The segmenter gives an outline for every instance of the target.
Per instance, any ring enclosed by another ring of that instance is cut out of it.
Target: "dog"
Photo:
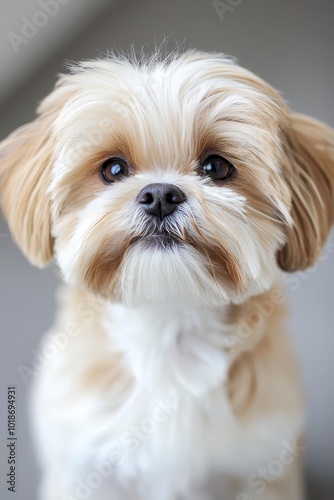
[[[248,500],[256,498],[294,500],[303,499],[303,398],[296,360],[286,330],[287,301],[281,286],[281,271],[292,272],[305,269],[317,262],[334,220],[334,132],[323,123],[291,111],[274,88],[223,54],[187,51],[167,56],[135,58],[111,55],[103,59],[81,62],[59,78],[54,90],[40,103],[37,119],[15,131],[0,144],[0,167],[2,208],[14,240],[33,264],[42,268],[54,260],[65,284],[59,294],[59,307],[54,326],[43,338],[39,351],[48,360],[37,376],[32,393],[31,415],[42,479],[39,489],[40,500],[92,499],[97,500]]]

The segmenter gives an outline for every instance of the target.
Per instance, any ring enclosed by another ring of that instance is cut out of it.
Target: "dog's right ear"
[[[69,78],[65,76],[60,79],[54,91],[42,102],[37,111],[38,115],[34,121],[19,128],[0,144],[0,190],[3,212],[9,226],[12,236],[23,252],[32,263],[43,268],[53,257],[53,240],[51,235],[50,218],[50,199],[48,193],[54,151],[52,133],[53,125],[61,109],[73,94],[73,88],[68,83]]]

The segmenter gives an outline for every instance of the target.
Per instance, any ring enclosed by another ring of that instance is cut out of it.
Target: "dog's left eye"
[[[127,163],[124,159],[112,157],[105,161],[102,166],[102,174],[103,178],[106,182],[111,183],[122,180],[125,177],[129,175],[129,168]]]
[[[232,177],[233,173],[234,173],[235,169],[234,165],[225,158],[218,155],[210,155],[202,162],[201,167],[201,171],[202,175],[206,175],[217,181],[221,180],[226,180]]]

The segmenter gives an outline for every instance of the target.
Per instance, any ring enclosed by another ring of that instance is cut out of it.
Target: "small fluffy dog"
[[[305,269],[317,261],[334,219],[334,132],[318,121],[291,112],[274,88],[224,55],[192,51],[163,58],[155,57],[138,61],[121,57],[82,62],[60,78],[55,89],[40,105],[36,120],[12,133],[0,146],[2,206],[14,239],[31,262],[42,268],[54,258],[67,286],[60,296],[60,308],[54,328],[46,336],[39,350],[49,360],[40,372],[33,391],[33,419],[39,458],[44,471],[40,492],[40,500],[200,500],[299,499],[303,496],[301,479],[303,408],[298,372],[284,325],[286,299],[277,282],[280,269],[289,272]]]

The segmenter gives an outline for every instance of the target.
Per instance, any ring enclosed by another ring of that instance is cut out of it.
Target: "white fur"
[[[224,310],[175,310],[151,308],[127,308],[121,305],[107,305],[101,310],[106,338],[87,339],[83,319],[76,318],[83,333],[75,338],[64,353],[69,357],[76,351],[82,358],[72,370],[72,379],[64,378],[64,359],[55,358],[41,374],[36,395],[43,406],[43,413],[36,412],[34,419],[36,428],[50,436],[47,443],[41,442],[43,464],[53,462],[58,454],[62,463],[59,479],[69,498],[78,498],[78,486],[103,466],[113,469],[97,489],[91,489],[92,499],[105,500],[112,498],[126,500],[142,499],[167,500],[178,498],[193,499],[207,478],[219,474],[247,478],[260,467],[265,467],[280,454],[284,442],[293,443],[302,426],[301,414],[272,414],[242,422],[233,415],[224,387],[231,361],[227,348],[229,338],[236,333],[233,327],[224,326]],[[110,358],[110,367],[115,356],[122,356],[122,363],[133,378],[133,385],[126,390],[116,384],[107,398],[101,397],[101,388],[67,399],[73,384],[90,360]],[[277,387],[288,395],[291,382],[288,374],[282,373]],[[98,312],[96,319],[87,328],[100,328],[101,316]],[[46,389],[56,381],[58,385],[58,392],[49,393]],[[272,369],[268,365],[263,376],[270,378]]]

